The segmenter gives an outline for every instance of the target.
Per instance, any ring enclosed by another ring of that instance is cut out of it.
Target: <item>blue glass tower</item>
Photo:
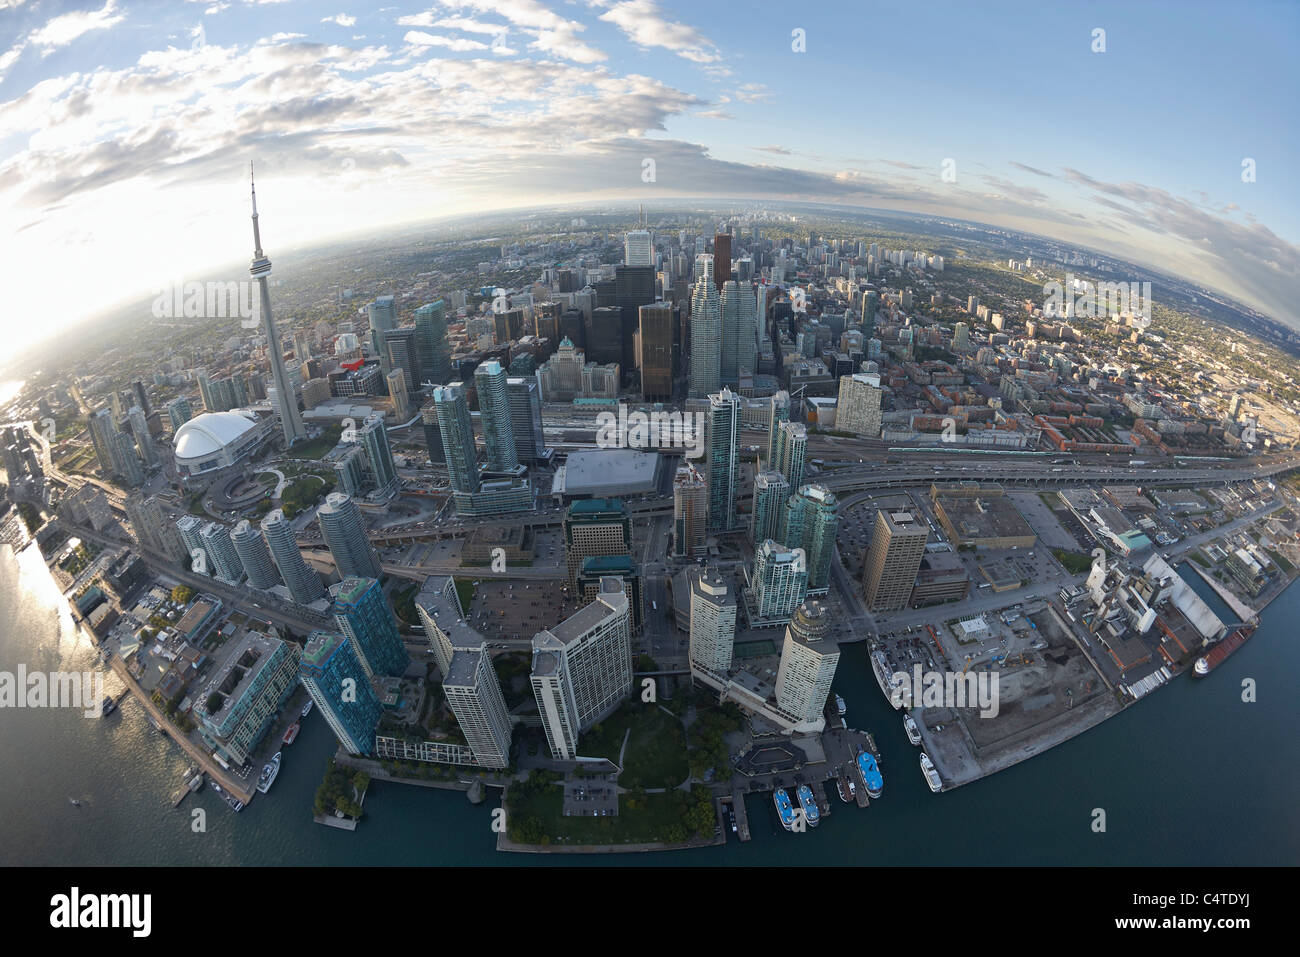
[[[343,580],[337,593],[332,611],[339,630],[350,639],[363,668],[370,675],[400,676],[409,664],[410,658],[378,581],[372,578],[350,577]]]
[[[352,754],[369,755],[374,749],[374,731],[382,715],[382,706],[374,691],[351,642],[341,634],[314,630],[310,635],[299,665],[300,678],[341,744]]]

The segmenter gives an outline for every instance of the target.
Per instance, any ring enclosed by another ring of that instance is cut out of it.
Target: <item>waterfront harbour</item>
[[[637,865],[838,864],[1287,864],[1300,854],[1292,797],[1300,788],[1300,769],[1269,757],[1284,750],[1293,720],[1289,676],[1300,666],[1300,646],[1288,641],[1289,623],[1300,617],[1300,591],[1293,586],[1263,612],[1257,634],[1206,680],[1186,675],[1089,732],[992,777],[941,795],[929,793],[897,713],[882,696],[865,661],[850,655],[835,680],[855,722],[871,729],[880,750],[886,793],[866,810],[838,803],[818,828],[787,834],[776,820],[770,792],[743,795],[750,841],[743,843],[727,829],[725,846],[635,855]],[[491,819],[500,793],[491,789],[483,805],[470,805],[463,793],[375,781],[366,799],[366,818],[355,833],[322,828],[312,823],[311,799],[336,742],[318,713],[308,716],[272,791],[236,815],[207,787],[173,811],[169,798],[190,763],[174,744],[153,731],[137,703],[127,698],[113,720],[87,720],[77,712],[27,709],[4,714],[0,729],[0,765],[22,770],[0,782],[0,863],[95,865],[448,864],[506,865],[579,864],[590,857],[498,854]],[[0,669],[13,670],[20,660],[52,671],[90,666],[96,652],[76,631],[38,552],[0,547],[0,605],[13,611],[0,622]],[[1242,813],[1218,817],[1215,829],[1202,829],[1205,755],[1242,789]],[[1249,676],[1258,681],[1259,701],[1241,703],[1241,680]],[[1107,810],[1108,833],[1092,832],[1090,813],[1099,806]],[[193,833],[189,817],[196,807],[206,810],[207,832]]]

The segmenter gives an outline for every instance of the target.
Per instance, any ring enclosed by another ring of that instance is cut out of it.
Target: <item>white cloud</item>
[[[61,15],[50,20],[42,27],[32,32],[28,38],[30,42],[40,47],[47,53],[69,44],[86,33],[111,27],[123,20],[125,15],[116,13],[116,0],[107,0],[104,6],[96,11],[75,12]]]
[[[355,25],[357,17],[341,13],[331,17],[326,17],[321,20],[322,23],[334,23],[340,26],[349,28]]]
[[[438,46],[447,48],[455,52],[465,52],[487,50],[489,46],[481,42],[462,38],[453,38],[442,35],[431,34],[421,31],[408,31],[403,38],[406,43],[418,46]]]
[[[706,64],[718,61],[720,57],[714,44],[693,28],[679,22],[669,21],[654,0],[623,0],[614,4],[598,19],[614,24],[636,45],[645,48],[662,47],[696,63]],[[602,6],[604,2],[596,2],[595,6]]]

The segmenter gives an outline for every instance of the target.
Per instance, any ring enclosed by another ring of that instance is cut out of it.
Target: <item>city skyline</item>
[[[444,216],[551,204],[685,198],[786,199],[937,215],[1017,229],[1094,248],[1204,283],[1297,328],[1300,320],[1292,301],[1300,263],[1297,187],[1282,171],[1295,156],[1296,131],[1276,124],[1297,73],[1282,44],[1296,9],[1264,4],[1258,17],[1176,17],[1164,3],[1131,10],[1108,5],[1006,18],[944,6],[945,30],[926,33],[924,43],[890,42],[925,29],[902,11],[872,10],[871,121],[860,120],[836,70],[861,39],[839,27],[840,14],[812,10],[733,23],[719,12],[637,0],[546,6],[534,0],[402,6],[352,14],[286,5],[256,11],[220,2],[158,13],[109,0],[102,7],[51,15],[42,3],[11,3],[0,15],[14,40],[0,55],[1,194],[18,230],[5,238],[4,255],[30,281],[18,288],[13,316],[30,314],[67,264],[49,249],[83,250],[65,313],[46,325],[5,320],[5,333],[17,348],[179,278],[195,278],[234,260],[234,236],[242,234],[235,185],[254,159],[265,184],[268,255]],[[1193,53],[1212,39],[1225,61],[1205,71]],[[1109,131],[1116,124],[1129,135],[1086,135],[1088,123]],[[1254,182],[1242,181],[1246,159],[1254,161]]]

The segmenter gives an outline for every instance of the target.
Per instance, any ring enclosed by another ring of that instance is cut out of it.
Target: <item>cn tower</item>
[[[297,441],[307,439],[307,433],[298,408],[295,394],[284,365],[281,343],[272,315],[267,279],[271,272],[271,262],[264,253],[261,244],[252,167],[250,163],[250,186],[252,197],[252,219],[255,249],[249,273],[259,282],[261,311],[264,331],[268,340],[268,348],[280,419],[286,449]]]

